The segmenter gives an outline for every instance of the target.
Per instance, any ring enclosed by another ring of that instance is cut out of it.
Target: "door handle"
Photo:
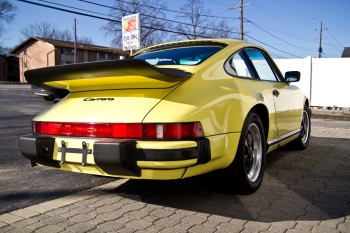
[[[274,89],[273,91],[273,95],[277,97],[278,97],[280,93],[279,92],[278,90]]]

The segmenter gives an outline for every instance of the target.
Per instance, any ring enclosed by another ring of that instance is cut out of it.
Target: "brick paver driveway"
[[[301,151],[293,151],[283,148],[268,155],[265,175],[263,183],[260,189],[252,195],[244,196],[226,193],[220,180],[220,172],[184,180],[166,181],[140,181],[121,179],[111,183],[69,196],[0,215],[0,232],[136,232],[299,232],[350,232],[350,129],[344,129],[313,127],[311,141],[308,149]]]

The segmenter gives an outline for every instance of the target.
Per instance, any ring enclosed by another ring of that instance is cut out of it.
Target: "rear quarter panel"
[[[234,159],[237,149],[241,131],[246,117],[253,107],[260,104],[266,107],[270,120],[268,128],[269,133],[269,137],[275,137],[277,132],[276,127],[274,106],[271,88],[264,82],[257,80],[239,78],[230,76],[224,71],[223,67],[226,57],[197,70],[195,75],[180,85],[171,93],[155,106],[155,107],[145,118],[143,122],[147,123],[168,122],[184,122],[201,121],[205,136],[210,139],[211,153],[211,161],[208,163],[188,168],[184,177],[189,177],[198,174],[227,167]]]

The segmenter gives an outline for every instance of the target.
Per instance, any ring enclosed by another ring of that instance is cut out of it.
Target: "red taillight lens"
[[[49,122],[33,122],[33,133],[52,135],[83,137],[99,137],[108,138],[141,139],[168,139],[172,140],[177,139],[187,139],[204,137],[203,131],[199,122],[185,123],[171,123],[157,124],[125,123],[119,123],[115,124],[105,123],[71,123]]]
[[[120,138],[142,138],[143,136],[142,124],[138,123],[131,123],[127,124],[113,124],[113,137]]]

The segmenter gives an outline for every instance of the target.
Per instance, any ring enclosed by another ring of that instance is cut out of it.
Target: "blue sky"
[[[250,6],[244,7],[244,30],[248,35],[244,38],[249,41],[264,46],[275,58],[301,58],[309,56],[318,57],[318,52],[320,32],[320,23],[323,22],[322,44],[323,52],[322,56],[327,58],[340,57],[344,47],[350,47],[350,0],[244,0],[244,4],[250,3]],[[110,46],[111,38],[106,38],[100,28],[107,23],[106,21],[55,10],[22,2],[15,0],[10,1],[18,7],[16,19],[11,25],[7,26],[8,31],[4,37],[4,46],[14,46],[20,42],[20,35],[19,30],[26,25],[42,21],[47,21],[56,25],[63,30],[68,29],[73,31],[73,27],[74,17],[78,22],[77,28],[78,36],[84,36],[92,38],[95,44],[103,46]],[[234,9],[230,10],[231,7],[239,5],[239,0],[203,0],[206,8],[211,10],[212,16],[231,17],[226,22],[235,27],[239,32],[239,9]],[[108,9],[75,0],[46,0],[48,1],[79,8],[104,14],[108,14]],[[175,1],[165,0],[169,9],[177,10],[186,3],[186,0],[177,0]],[[107,5],[112,5],[110,0],[89,0],[91,1]],[[173,12],[167,12],[167,19],[176,20]],[[29,0],[38,3],[50,5],[49,3],[38,0]],[[107,16],[99,15],[103,17]]]

